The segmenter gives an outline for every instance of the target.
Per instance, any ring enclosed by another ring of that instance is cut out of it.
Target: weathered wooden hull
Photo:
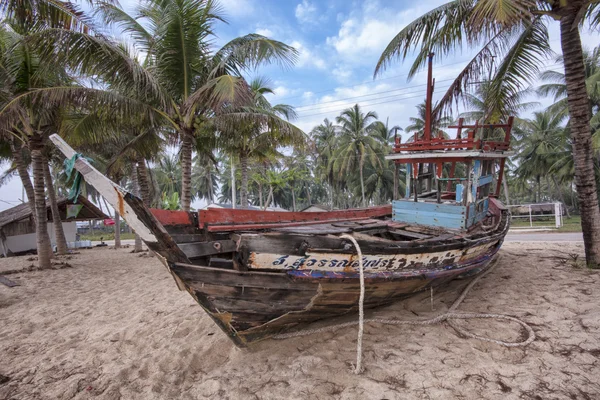
[[[357,270],[353,267],[346,271],[328,271],[326,266],[320,269],[300,268],[283,268],[279,271],[264,272],[259,269],[240,271],[178,263],[172,263],[169,268],[184,284],[188,291],[221,328],[241,348],[249,344],[318,320],[340,316],[357,311],[360,289],[360,283]],[[425,257],[431,262],[424,264],[412,264],[412,268],[400,267],[384,271],[371,267],[365,267],[365,307],[370,308],[381,306],[403,299],[418,292],[442,285],[456,278],[477,273],[487,266],[501,246],[505,232],[504,227],[494,234],[470,244],[456,242],[447,244],[446,254],[463,254],[449,262],[436,260],[427,253],[428,249],[420,248],[421,253],[400,249],[392,256],[397,260]],[[330,255],[320,254],[319,258],[333,260]],[[365,259],[376,255],[366,254]],[[334,254],[335,259],[341,258]]]

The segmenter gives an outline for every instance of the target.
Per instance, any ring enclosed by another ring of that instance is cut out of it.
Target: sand
[[[538,339],[527,348],[508,348],[458,336],[447,324],[416,327],[370,324],[365,327],[363,364],[366,370],[359,377],[351,372],[356,358],[356,328],[286,340],[267,340],[245,350],[236,349],[187,293],[178,291],[172,278],[156,258],[108,248],[85,250],[61,260],[54,270],[16,272],[37,263],[33,257],[0,258],[0,273],[13,270],[7,277],[21,284],[13,289],[0,284],[0,373],[11,379],[0,385],[0,399],[165,399],[169,398],[262,399],[439,399],[595,399],[600,398],[600,306],[599,273],[579,267],[583,245],[574,243],[505,243],[497,268],[474,287],[459,311],[503,313],[519,317],[533,326]],[[467,282],[459,281],[435,293],[432,313],[429,293],[367,314],[383,318],[426,318],[446,310]],[[513,341],[524,335],[516,324],[485,320],[459,321],[471,331]]]

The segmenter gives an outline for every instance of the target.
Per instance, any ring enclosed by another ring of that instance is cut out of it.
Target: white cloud
[[[297,19],[300,23],[315,23],[318,21],[317,10],[316,6],[307,0],[303,0],[302,2],[297,5],[295,11],[295,15]]]
[[[346,66],[340,65],[337,66],[337,67],[332,70],[333,76],[334,74],[335,79],[341,82],[348,82],[349,78],[352,77],[353,73],[351,69]]]
[[[373,111],[377,113],[380,120],[384,121],[389,117],[391,126],[398,124],[404,125],[408,123],[408,118],[414,109],[414,106],[423,99],[402,100],[402,95],[397,99],[380,99],[386,95],[381,93],[395,88],[390,83],[380,83],[376,84],[364,84],[351,87],[338,87],[332,93],[317,97],[311,92],[305,92],[302,98],[304,105],[296,107],[299,117],[295,123],[307,133],[326,118],[333,122],[341,111],[358,103],[364,112]]]
[[[260,35],[268,37],[272,37],[274,32],[267,28],[259,28],[254,32]]]
[[[361,10],[355,10],[348,16],[342,19],[340,28],[337,35],[326,38],[326,43],[335,49],[343,60],[349,62],[361,62],[365,64],[374,64],[374,60],[378,57],[387,45],[396,34],[416,17],[436,6],[441,0],[425,1],[406,9],[398,11],[383,6],[376,0],[364,1]]]
[[[220,0],[219,3],[222,7],[224,13],[226,17],[232,17],[237,18],[242,17],[246,17],[250,15],[254,12],[254,7],[251,0]]]
[[[296,64],[297,67],[313,67],[319,69],[326,69],[326,62],[320,57],[300,42],[296,40],[289,44],[296,49],[299,53],[298,60]]]

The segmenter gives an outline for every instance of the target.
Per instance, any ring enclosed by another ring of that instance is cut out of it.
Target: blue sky
[[[270,79],[276,94],[270,98],[273,103],[286,103],[296,106],[299,117],[294,123],[307,132],[327,118],[333,121],[340,111],[357,103],[366,110],[376,111],[383,122],[389,117],[389,125],[407,126],[417,104],[425,99],[425,74],[421,73],[408,82],[407,75],[412,59],[396,63],[377,79],[373,81],[373,71],[378,58],[393,36],[416,17],[444,3],[440,0],[404,1],[376,0],[355,1],[339,0],[220,0],[227,23],[217,23],[215,48],[238,36],[250,33],[259,33],[292,45],[299,51],[298,63],[292,68],[284,70],[276,66],[267,66],[251,72],[249,76],[262,76]],[[434,99],[443,95],[444,90],[469,60],[471,52],[458,50],[453,57],[435,57],[434,75],[437,81]],[[21,197],[21,184],[16,178],[0,189],[0,210],[12,207]],[[551,47],[560,54],[559,29],[558,23],[550,23]],[[600,44],[600,38],[597,33],[583,32],[582,39],[584,46],[591,48]],[[132,11],[136,4],[135,0],[120,1],[126,10]],[[545,63],[550,69],[561,70],[551,59]],[[549,99],[540,101],[542,107],[550,103]]]

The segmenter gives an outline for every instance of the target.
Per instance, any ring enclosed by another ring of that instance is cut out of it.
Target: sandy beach
[[[172,278],[156,258],[122,249],[102,248],[87,250],[56,260],[55,270],[35,271],[36,258],[30,256],[0,259],[0,273],[21,285],[10,288],[0,284],[0,374],[10,378],[0,386],[0,399],[165,399],[169,398],[262,399],[440,399],[600,399],[600,309],[599,272],[581,268],[582,243],[505,243],[497,268],[475,286],[458,310],[508,314],[524,320],[533,327],[538,339],[528,347],[515,349],[461,337],[447,324],[414,327],[371,324],[365,326],[363,375],[352,374],[352,365],[356,359],[356,327],[293,339],[264,341],[241,351],[232,344],[187,293],[178,291]],[[448,288],[434,292],[434,312],[427,292],[409,300],[367,313],[367,317],[415,319],[434,316],[446,311],[468,281],[454,281]],[[524,334],[517,324],[488,320],[470,320],[457,322],[473,332],[506,340],[517,340]]]

